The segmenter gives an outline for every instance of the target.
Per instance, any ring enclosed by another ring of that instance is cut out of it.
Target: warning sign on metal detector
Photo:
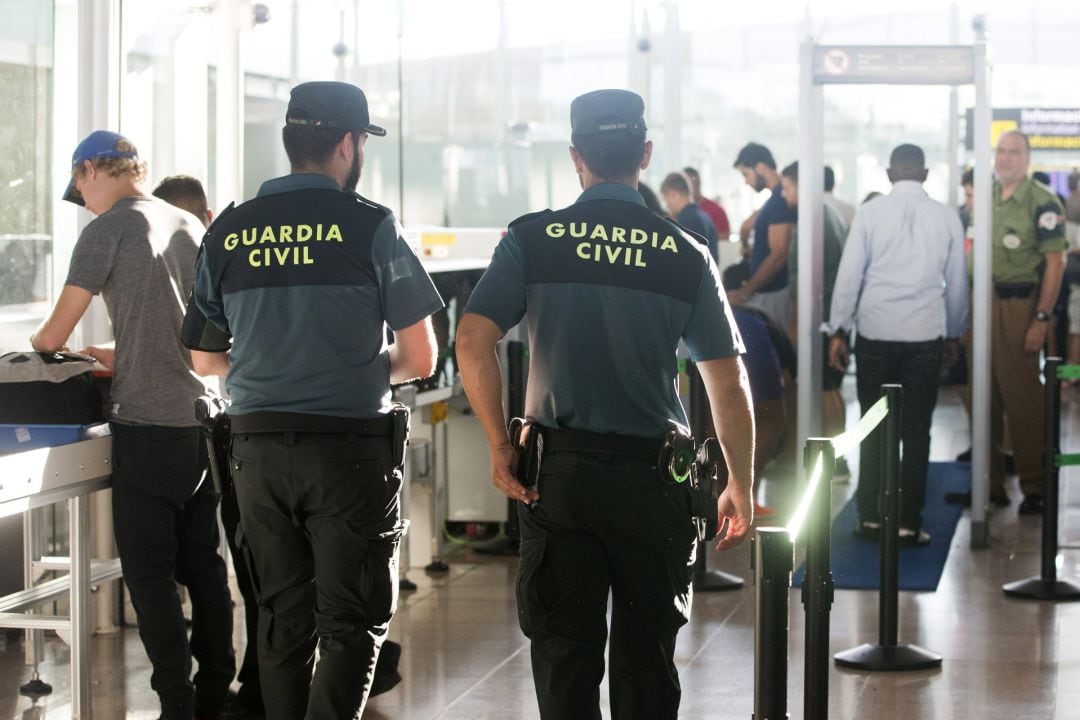
[[[956,85],[972,83],[974,74],[974,55],[971,46],[815,46],[814,51],[813,81],[820,84],[846,83],[859,84],[889,84]]]

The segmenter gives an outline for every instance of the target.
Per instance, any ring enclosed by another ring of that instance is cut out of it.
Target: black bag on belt
[[[97,363],[93,358],[73,353],[10,352],[0,356],[0,424],[59,424],[82,425],[101,422],[107,419],[106,381],[92,376]]]

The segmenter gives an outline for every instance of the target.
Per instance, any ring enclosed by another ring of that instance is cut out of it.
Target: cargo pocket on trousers
[[[522,540],[519,550],[519,572],[516,585],[519,625],[526,637],[532,638],[533,633],[543,627],[547,619],[547,610],[540,599],[539,588],[539,576],[547,546],[546,538]]]
[[[696,557],[696,532],[691,528],[685,545],[671,544],[665,556],[665,563],[671,586],[672,602],[669,606],[672,610],[671,615],[672,631],[676,631],[688,622],[692,607],[692,582],[694,565]]]
[[[235,545],[241,552],[242,557],[241,561],[246,565],[254,593],[257,601],[261,599],[261,587],[258,575],[250,548],[246,538],[242,523],[238,523],[234,538]]]

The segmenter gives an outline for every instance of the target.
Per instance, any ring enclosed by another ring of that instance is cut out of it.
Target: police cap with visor
[[[333,81],[315,81],[300,84],[292,89],[286,116],[286,125],[305,126],[346,131],[362,131],[374,136],[386,136],[387,130],[371,123],[366,96],[360,88],[348,83]]]
[[[591,136],[612,133],[624,133],[644,134],[647,129],[644,117],[644,102],[640,96],[630,91],[615,89],[603,89],[590,92],[575,98],[570,105],[572,136]]]

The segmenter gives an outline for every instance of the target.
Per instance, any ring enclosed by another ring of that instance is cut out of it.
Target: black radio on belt
[[[526,488],[535,486],[538,479],[543,453],[543,436],[541,427],[522,418],[512,418],[508,427],[510,433],[512,446],[518,453],[517,478],[520,483]]]
[[[708,438],[699,445],[681,426],[673,424],[664,437],[657,463],[657,467],[660,478],[664,483],[682,485],[690,495],[692,516],[696,525],[699,540],[709,540],[716,536],[719,528],[717,466],[723,454],[716,438]]]
[[[231,435],[230,421],[224,400],[218,397],[204,395],[197,398],[195,402],[195,415],[202,428],[208,450],[210,475],[216,492],[220,495],[232,494],[234,489],[229,458],[229,446]]]
[[[396,402],[392,404],[390,415],[392,422],[391,449],[393,466],[399,469],[403,467],[406,449],[409,441],[410,433],[410,409],[402,403]]]

